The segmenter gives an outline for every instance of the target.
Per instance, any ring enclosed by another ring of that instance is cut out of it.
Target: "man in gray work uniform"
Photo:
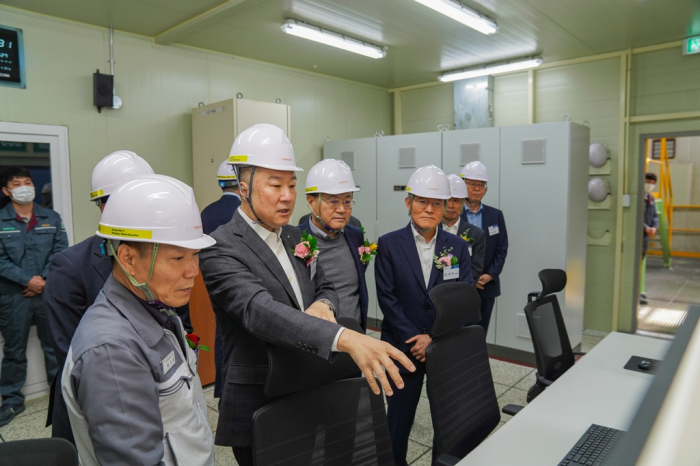
[[[0,176],[0,182],[4,194],[11,198],[11,202],[0,210],[0,331],[4,339],[4,354],[0,371],[0,392],[2,399],[0,410],[0,426],[8,424],[18,414],[25,410],[25,397],[21,390],[25,383],[27,375],[27,361],[26,352],[31,323],[37,324],[37,332],[44,354],[47,383],[51,385],[59,367],[51,343],[43,301],[43,294],[50,261],[53,256],[68,247],[68,240],[60,215],[53,210],[42,207],[34,202],[35,190],[29,170],[23,167],[7,167]]]
[[[198,337],[185,332],[174,308],[187,304],[199,269],[199,250],[214,245],[214,240],[202,232],[201,220],[192,189],[180,181],[161,175],[149,175],[134,179],[112,194],[102,214],[97,235],[108,240],[105,247],[113,260],[112,272],[95,302],[84,314],[73,337],[63,370],[61,384],[77,449],[83,466],[130,465],[214,465],[214,442],[207,415],[207,407],[197,370]]]

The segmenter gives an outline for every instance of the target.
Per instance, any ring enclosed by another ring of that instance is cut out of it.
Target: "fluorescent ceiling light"
[[[314,26],[295,20],[289,20],[281,25],[282,31],[286,33],[311,40],[376,59],[385,57],[386,53],[382,47],[356,39],[331,31]]]
[[[461,23],[474,29],[484,34],[494,34],[499,30],[496,22],[482,15],[476,11],[464,5],[460,2],[451,0],[415,0],[418,2]]]
[[[503,73],[533,68],[539,66],[542,62],[542,58],[532,58],[519,61],[515,61],[501,64],[488,65],[478,68],[452,72],[441,74],[438,79],[443,82],[449,82],[476,77]]]

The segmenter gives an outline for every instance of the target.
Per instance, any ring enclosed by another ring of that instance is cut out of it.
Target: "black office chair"
[[[501,420],[489,362],[484,329],[476,324],[480,321],[480,298],[473,286],[462,282],[441,284],[430,290],[429,294],[437,309],[437,316],[430,333],[432,341],[426,350],[427,387],[435,432],[437,464],[441,466],[452,466],[474,449],[493,431]]]
[[[360,375],[361,371],[349,354],[340,352],[334,355],[330,361],[321,358],[315,355],[295,349],[289,349],[274,345],[267,345],[269,367],[264,388],[266,396],[273,397],[291,394],[317,387],[339,380]],[[338,318],[338,323],[346,328],[362,333],[361,327],[354,319],[346,318]]]
[[[373,394],[363,377],[338,381],[316,388],[294,394],[268,404],[255,412],[253,418],[253,452],[256,466],[361,466],[394,466],[393,456],[383,396]]]
[[[528,390],[527,399],[528,403],[536,397],[570,368],[574,365],[576,356],[586,354],[573,351],[568,336],[557,297],[553,294],[564,289],[567,281],[566,271],[556,269],[543,269],[538,275],[542,285],[542,292],[528,293],[528,303],[524,309],[533,344],[537,367],[536,374],[536,383]]]
[[[78,455],[75,447],[69,441],[59,438],[43,438],[39,439],[21,440],[4,443],[0,443],[0,466],[78,466]]]

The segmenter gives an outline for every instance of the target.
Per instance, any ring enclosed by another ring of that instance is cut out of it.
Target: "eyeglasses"
[[[339,199],[327,199],[322,197],[322,200],[332,207],[336,211],[342,204],[345,209],[352,209],[356,202],[357,201],[353,199],[342,201]]]
[[[413,201],[418,207],[422,209],[426,209],[430,204],[433,208],[438,209],[445,206],[445,200],[433,200],[422,198],[419,199],[414,197]]]
[[[467,181],[466,184],[471,187],[477,189],[475,188],[481,189],[485,189],[487,185],[486,183],[481,182]]]

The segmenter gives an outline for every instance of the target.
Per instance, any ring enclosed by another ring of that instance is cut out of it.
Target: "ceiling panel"
[[[397,87],[433,81],[442,71],[531,54],[540,54],[547,62],[678,40],[693,33],[700,34],[700,1],[689,0],[464,0],[467,4],[496,19],[500,29],[496,35],[485,36],[412,0],[247,0],[250,6],[216,18],[201,30],[195,30],[179,39],[180,43],[385,87]],[[1,0],[0,3],[45,14],[102,26],[112,24],[117,29],[153,37],[223,2],[216,0]],[[278,26],[288,17],[301,20],[387,47],[387,57],[375,60],[284,34]]]

